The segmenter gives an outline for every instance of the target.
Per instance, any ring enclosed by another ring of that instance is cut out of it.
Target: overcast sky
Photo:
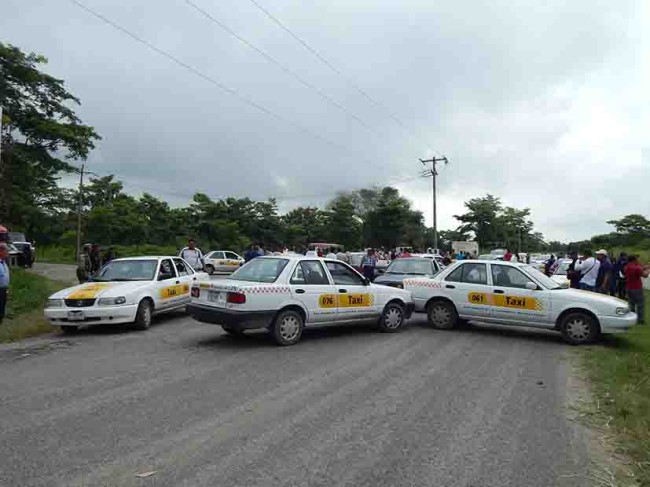
[[[87,162],[99,174],[115,173],[133,195],[148,191],[177,205],[186,204],[197,190],[214,197],[247,196],[258,200],[276,196],[283,212],[295,206],[322,204],[338,191],[394,182],[432,224],[431,180],[415,178],[421,169],[418,158],[446,154],[451,164],[440,169],[438,211],[439,229],[453,228],[465,200],[492,192],[510,206],[530,207],[535,225],[548,239],[575,240],[612,230],[604,221],[630,213],[650,213],[650,2],[590,0],[505,1],[363,0],[256,0],[339,70],[336,74],[257,8],[251,0],[192,0],[209,14],[301,78],[302,83],[216,25],[183,0],[79,0],[87,6],[276,115],[264,113],[118,31],[67,0],[3,0],[0,9],[0,40],[49,57],[48,72],[65,80],[69,89],[81,99],[80,116],[104,137]],[[355,88],[360,86],[372,102]]]

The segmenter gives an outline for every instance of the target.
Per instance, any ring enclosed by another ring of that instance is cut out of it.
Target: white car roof
[[[167,259],[180,258],[177,256],[138,256],[134,257],[125,257],[113,259],[111,262],[116,261],[137,260],[151,260],[155,259],[158,260]]]

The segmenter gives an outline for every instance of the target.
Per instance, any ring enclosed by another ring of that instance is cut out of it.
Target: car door
[[[347,265],[341,262],[329,261],[325,261],[327,269],[331,277],[336,291],[338,311],[337,317],[337,321],[345,321],[378,317],[380,313],[379,304],[373,291],[371,286],[367,285],[363,277]]]
[[[174,258],[174,262],[179,282],[181,286],[179,289],[180,290],[174,302],[179,305],[189,303],[190,299],[190,289],[192,284],[196,279],[196,273],[185,261],[179,258]]]
[[[289,281],[292,297],[302,303],[308,314],[307,319],[307,323],[319,323],[336,321],[338,311],[336,290],[329,277],[325,271],[321,262],[317,260],[304,260],[298,262]]]
[[[234,252],[226,251],[224,255],[227,267],[229,272],[233,272],[239,268],[241,260],[241,258],[236,254]]]
[[[492,281],[492,301],[494,318],[500,321],[515,323],[520,322],[548,326],[552,325],[548,323],[550,314],[550,300],[549,291],[536,284],[533,279],[517,267],[494,263],[490,264]],[[532,290],[527,288],[531,283],[538,287]]]
[[[490,302],[491,289],[488,283],[487,264],[483,263],[464,262],[452,270],[444,279],[442,283],[444,293],[450,297],[455,305],[459,314],[464,317],[470,317],[491,319],[492,313]]]
[[[171,259],[161,259],[159,266],[155,288],[156,310],[162,310],[171,308],[175,306],[177,302],[178,293],[182,290],[182,286],[178,277],[174,266]]]
[[[225,261],[225,256],[223,251],[215,251],[211,256],[212,261],[212,265],[214,266],[215,271],[219,272],[223,272],[227,270],[227,267]]]

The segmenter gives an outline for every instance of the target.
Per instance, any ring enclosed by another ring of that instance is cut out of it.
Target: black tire
[[[599,337],[600,333],[599,325],[593,317],[588,314],[580,312],[576,312],[568,314],[562,318],[560,325],[560,330],[565,341],[572,345],[578,345],[591,343]]]
[[[290,310],[285,310],[278,314],[270,328],[271,335],[277,344],[283,346],[287,346],[295,344],[300,340],[304,327],[304,320],[301,314],[296,311]]]
[[[436,329],[452,329],[458,324],[458,314],[455,306],[447,301],[439,300],[440,301],[435,301],[429,304],[427,308],[427,314],[429,323]]]
[[[153,307],[151,301],[147,299],[143,299],[139,304],[136,315],[136,319],[134,323],[134,328],[140,330],[145,330],[151,327]]]
[[[231,336],[236,337],[240,337],[244,335],[244,330],[234,327],[227,325],[222,325],[222,328],[225,332]]]
[[[211,277],[215,271],[215,267],[209,264],[207,266],[206,264],[204,269]]]
[[[378,326],[381,331],[387,333],[394,333],[400,330],[403,326],[406,320],[404,308],[399,304],[394,302],[392,303],[388,303],[384,309],[378,323]]]
[[[60,327],[63,334],[67,335],[71,335],[76,334],[80,331],[78,326],[72,326],[66,325],[68,326],[62,326]]]

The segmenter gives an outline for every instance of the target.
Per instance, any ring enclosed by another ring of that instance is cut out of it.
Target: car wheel
[[[234,327],[227,325],[222,325],[222,329],[228,334],[235,337],[240,337],[244,335],[244,330]]]
[[[458,315],[454,305],[446,301],[435,301],[428,305],[427,313],[429,322],[434,328],[441,329],[451,329],[456,326],[458,319]]]
[[[560,330],[565,340],[572,345],[577,345],[591,343],[599,336],[599,326],[591,316],[585,313],[576,312],[567,314],[562,320],[560,326]]]
[[[209,264],[207,265],[205,265],[205,271],[206,271],[208,275],[213,275],[213,274],[215,270],[214,266],[213,266]]]
[[[147,299],[143,299],[139,304],[136,315],[136,319],[134,324],[136,329],[141,330],[145,330],[151,327],[152,317],[153,308],[151,302]]]
[[[291,310],[287,310],[278,314],[271,328],[271,334],[278,345],[285,346],[296,344],[300,339],[304,328],[304,320],[298,312]]]
[[[379,328],[382,332],[393,333],[399,330],[403,326],[405,319],[405,315],[403,307],[396,303],[389,303],[384,309],[378,324]]]
[[[61,330],[63,334],[70,335],[78,333],[80,327],[76,326],[60,326]]]

